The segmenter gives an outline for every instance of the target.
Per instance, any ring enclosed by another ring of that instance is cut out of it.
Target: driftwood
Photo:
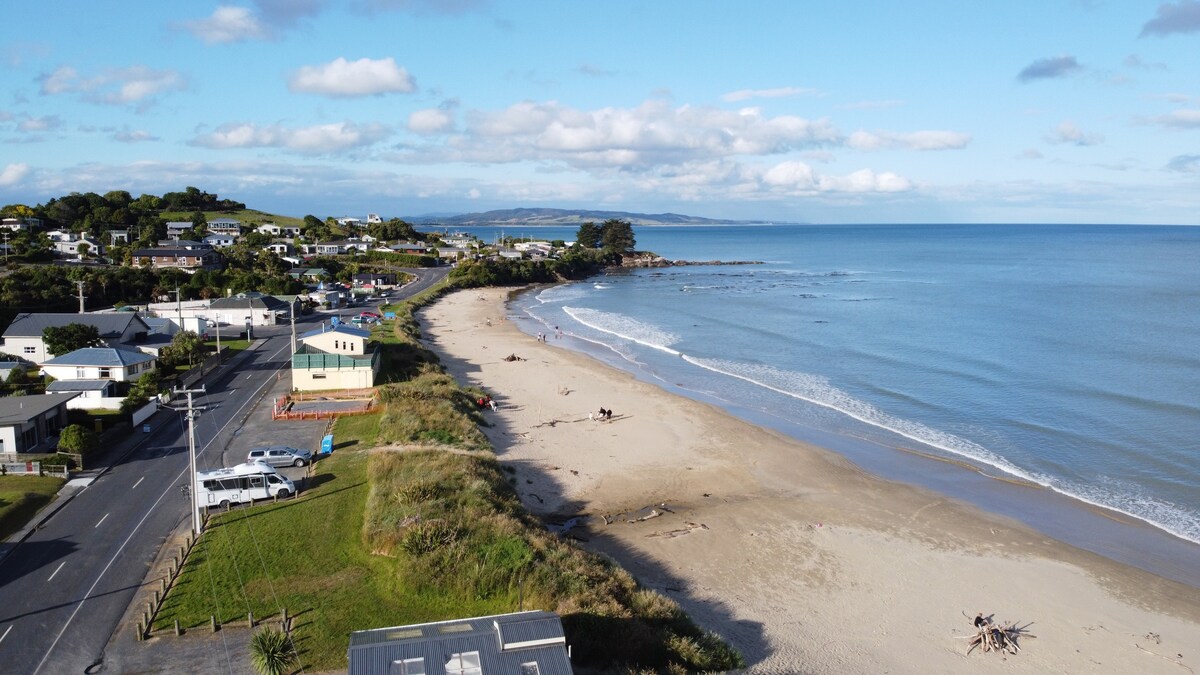
[[[526,361],[527,359],[518,356],[514,354],[507,355],[509,356],[503,358],[504,361],[509,362],[522,361]]]
[[[975,634],[955,637],[968,640],[967,655],[979,647],[984,652],[1001,652],[1014,655],[1020,651],[1019,640],[1025,638],[1036,638],[1026,630],[1031,624],[1019,627],[1015,621],[1002,624],[993,623],[991,616],[985,617],[980,612],[975,618],[971,620],[976,629]]]

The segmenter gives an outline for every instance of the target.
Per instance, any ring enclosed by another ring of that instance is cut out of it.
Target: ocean
[[[925,486],[1023,521],[1056,538],[1200,587],[1200,227],[1078,225],[744,225],[635,228],[638,249],[681,260],[762,261],[755,265],[702,265],[611,272],[585,281],[535,289],[517,298],[510,310],[527,333],[564,331],[562,346],[580,350],[656,384],[841,453],[878,476]],[[574,240],[575,228],[506,228],[507,235]],[[498,227],[467,230],[490,242],[500,233]]]

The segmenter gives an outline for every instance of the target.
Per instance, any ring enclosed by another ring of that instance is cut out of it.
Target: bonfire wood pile
[[[1026,630],[1030,624],[1023,626],[1018,626],[1016,622],[1012,622],[1001,624],[994,623],[991,616],[985,617],[981,611],[972,621],[976,630],[975,634],[957,637],[969,640],[966,654],[969,654],[977,648],[981,648],[983,652],[1001,652],[1015,655],[1020,651],[1019,640],[1023,638],[1036,638]]]

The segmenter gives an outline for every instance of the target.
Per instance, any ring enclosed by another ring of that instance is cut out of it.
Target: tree
[[[204,356],[205,348],[203,339],[194,331],[181,331],[172,338],[171,343],[162,349],[160,359],[165,366],[172,367],[184,364],[192,365]]]
[[[58,327],[47,327],[42,334],[48,352],[55,356],[60,356],[81,348],[103,346],[98,329],[93,325],[78,323],[73,323]]]
[[[154,396],[158,395],[160,384],[158,371],[151,371],[142,374],[138,380],[131,386],[127,395],[120,405],[120,412],[124,415],[129,415],[146,404]]]
[[[621,253],[634,251],[636,243],[631,222],[618,219],[610,219],[605,221],[601,227],[601,238],[604,249]]]
[[[60,451],[86,455],[96,449],[98,443],[94,432],[79,424],[72,424],[63,429],[60,436],[58,447]]]
[[[88,243],[84,242],[78,244],[77,249],[78,254],[81,259],[87,257],[91,247]]]
[[[596,226],[594,222],[585,222],[579,227],[576,238],[578,244],[583,247],[588,248],[599,248],[601,243],[601,229]]]

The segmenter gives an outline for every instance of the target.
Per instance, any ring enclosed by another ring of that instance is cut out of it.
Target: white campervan
[[[257,499],[265,499],[277,496],[282,498],[290,496],[296,493],[294,482],[279,474],[275,468],[262,462],[253,462],[210,471],[196,472],[196,487],[199,506],[227,508],[230,504],[251,503]]]

